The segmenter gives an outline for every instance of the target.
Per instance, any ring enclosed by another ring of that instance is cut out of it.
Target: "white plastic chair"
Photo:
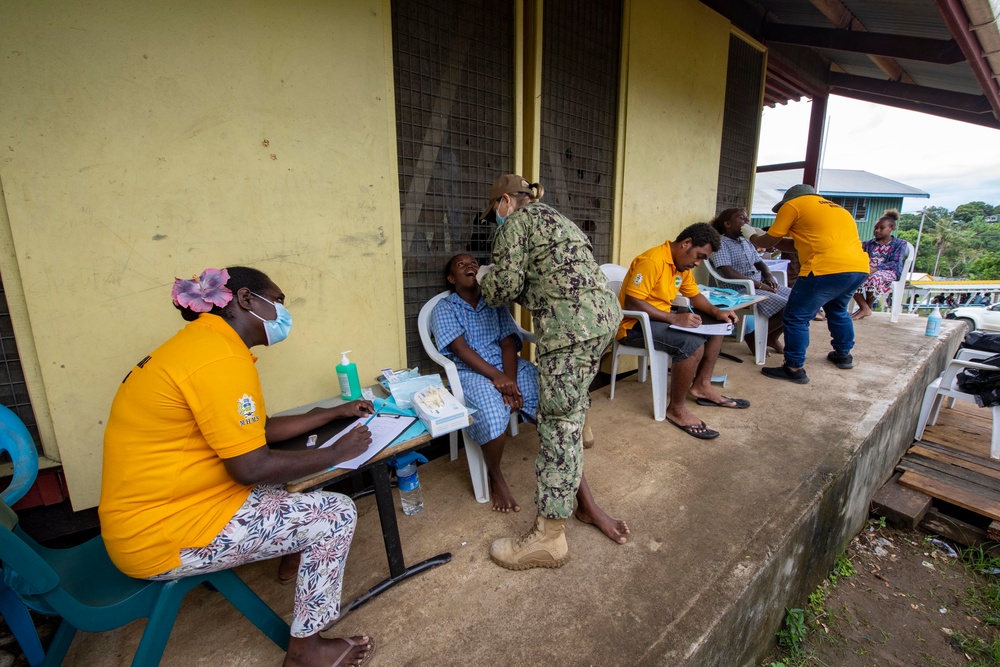
[[[913,246],[909,242],[905,242],[907,247],[902,271],[899,280],[893,282],[891,288],[890,293],[892,297],[892,304],[890,314],[890,323],[897,323],[902,312],[905,295],[905,289],[907,280],[912,270],[915,260],[915,251]]]
[[[736,310],[751,310],[754,323],[754,335],[755,361],[757,365],[764,365],[766,361],[767,340],[769,329],[769,317],[764,316],[759,309],[761,302],[748,307],[738,308]],[[741,286],[745,288],[749,296],[753,297],[757,295],[752,279],[729,279],[720,275],[710,260],[704,263],[709,273],[717,284],[725,284]],[[740,319],[740,327],[737,334],[740,341],[744,339],[746,323],[749,317],[745,316]],[[785,278],[784,272],[779,272],[780,276],[773,274],[780,285]]]
[[[438,302],[450,295],[450,291],[446,290],[432,297],[419,311],[417,324],[420,338],[425,351],[431,359],[444,368],[451,392],[461,404],[465,405],[464,393],[455,363],[439,352],[434,343],[429,327],[431,313]],[[461,429],[474,492],[477,502],[486,504],[490,499],[490,495],[487,469],[480,445],[469,436],[466,429]],[[450,437],[450,459],[454,461],[457,457],[458,443],[457,438],[458,432],[451,432]],[[510,421],[510,434],[515,437],[518,433],[518,413],[511,410]],[[518,326],[519,333],[526,342],[535,342],[534,334]]]
[[[620,355],[639,357],[639,381],[645,383],[647,375],[647,366],[652,377],[652,384],[654,415],[656,422],[665,420],[668,397],[668,375],[671,359],[668,353],[656,350],[653,343],[648,313],[640,311],[623,309],[623,316],[636,318],[642,326],[644,344],[643,348],[622,345],[616,339],[613,344],[613,358],[611,376],[610,399],[614,399],[618,362]],[[605,264],[600,267],[607,277],[612,290],[618,297],[622,283],[627,271],[625,267],[614,264]],[[691,302],[687,298],[678,296],[672,304],[686,307]]]
[[[996,366],[980,363],[975,359],[984,359],[993,353],[963,348],[948,364],[943,373],[927,387],[921,407],[915,438],[920,441],[924,433],[926,426],[935,424],[941,409],[946,403],[948,407],[957,399],[975,402],[975,397],[971,394],[958,390],[957,374],[965,368],[975,368],[994,371],[999,370]],[[992,427],[990,457],[994,459],[1000,459],[1000,406],[992,406]]]

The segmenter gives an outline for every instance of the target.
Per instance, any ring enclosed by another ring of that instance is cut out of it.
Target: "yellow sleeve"
[[[784,205],[779,209],[774,222],[768,230],[768,235],[779,239],[788,235],[792,225],[797,217],[798,211],[795,209],[793,204],[789,202]]]
[[[693,271],[688,270],[681,273],[682,281],[679,290],[681,295],[688,298],[692,298],[700,293],[696,282],[693,275]]]
[[[626,295],[648,302],[650,295],[660,280],[661,267],[658,263],[645,256],[640,256],[633,261],[623,283],[621,288]]]
[[[251,359],[232,356],[215,361],[195,371],[179,386],[205,439],[220,458],[232,458],[249,452],[266,444],[265,430],[266,412],[258,374]]]

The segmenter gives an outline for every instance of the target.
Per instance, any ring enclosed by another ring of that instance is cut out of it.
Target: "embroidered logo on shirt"
[[[680,275],[676,275],[674,280],[675,284],[675,287],[680,287],[682,283],[682,278]]]
[[[634,278],[633,283],[636,286],[642,285],[641,284],[643,280],[643,276],[641,273],[637,273]]]
[[[239,425],[242,426],[248,425],[259,421],[259,417],[255,414],[256,410],[256,406],[252,396],[245,394],[238,400],[238,412],[243,419],[240,420]]]

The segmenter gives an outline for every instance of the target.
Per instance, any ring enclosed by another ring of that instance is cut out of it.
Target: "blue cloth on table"
[[[743,304],[753,300],[753,297],[739,293],[733,289],[713,287],[709,288],[698,284],[699,292],[703,293],[711,304],[719,308],[732,309],[737,308]]]

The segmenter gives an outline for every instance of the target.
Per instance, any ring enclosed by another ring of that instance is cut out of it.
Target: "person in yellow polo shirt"
[[[809,340],[809,325],[822,307],[825,312],[833,349],[826,357],[839,368],[848,369],[853,367],[854,328],[847,307],[853,295],[868,276],[869,258],[862,247],[853,215],[840,206],[817,194],[812,186],[800,183],[788,189],[779,203],[771,209],[777,214],[775,221],[766,234],[755,234],[745,226],[745,234],[757,248],[773,248],[785,235],[792,238],[801,263],[800,271],[785,308],[783,318],[785,342],[784,363],[781,367],[762,368],[762,373],[769,377],[804,384],[810,381],[803,367]]]
[[[699,291],[690,271],[720,248],[720,235],[708,223],[698,223],[685,228],[674,240],[647,250],[633,260],[623,281],[618,301],[624,310],[642,311],[649,315],[653,343],[657,350],[667,352],[672,359],[666,420],[699,440],[717,438],[720,432],[711,429],[685,406],[686,397],[690,393],[698,404],[737,409],[747,408],[751,404],[747,400],[722,396],[710,383],[722,342],[722,336],[710,336],[674,329],[670,326],[695,327],[701,324],[701,318],[696,312],[672,313],[672,303],[678,294],[689,298],[694,309],[711,315],[721,321],[737,322],[737,316],[731,311],[723,311],[713,305]],[[642,347],[644,343],[639,319],[625,316],[616,335],[621,344]]]
[[[359,401],[294,416],[268,418],[251,346],[278,344],[289,334],[292,321],[281,290],[262,272],[244,267],[205,270],[198,279],[174,281],[173,300],[188,325],[141,361],[126,375],[114,399],[105,433],[100,515],[103,538],[112,561],[129,577],[170,580],[292,553],[301,553],[288,652],[284,667],[366,663],[373,654],[374,642],[365,636],[329,640],[318,634],[339,617],[343,569],[358,517],[352,500],[342,494],[323,492],[289,494],[280,485],[351,459],[365,450],[372,439],[367,427],[356,428],[329,448],[297,452],[270,450],[265,444],[302,435],[337,418],[365,416],[374,412],[371,402]]]

